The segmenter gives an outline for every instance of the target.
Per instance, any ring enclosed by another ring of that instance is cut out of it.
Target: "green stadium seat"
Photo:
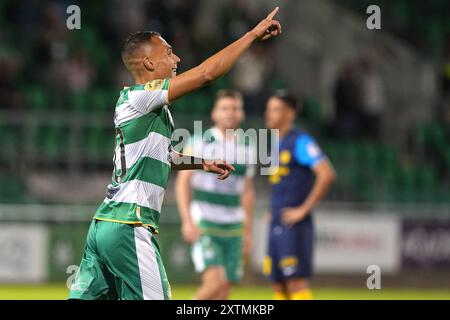
[[[275,75],[275,76],[271,82],[271,84],[270,85],[273,92],[279,90],[283,90],[287,88],[287,84],[283,77],[280,76],[282,75]]]
[[[199,92],[189,95],[189,106],[188,106],[190,114],[205,115],[209,114],[210,111],[212,106],[213,102],[207,94],[202,92]]]
[[[21,153],[21,149],[23,145],[23,129],[20,125],[16,125],[8,123],[0,119],[0,132],[1,134],[0,147],[2,151],[0,153],[0,158],[6,160],[10,160]]]
[[[0,203],[24,203],[26,200],[26,196],[27,192],[25,183],[23,179],[16,175],[4,174],[0,176]]]
[[[70,140],[69,128],[59,124],[51,127],[47,140],[46,146],[48,155],[53,159],[57,159],[60,160],[64,159],[67,155],[67,151],[70,143],[69,138]]]
[[[107,90],[102,89],[93,90],[89,92],[88,99],[88,108],[90,112],[94,111],[107,112],[113,112],[115,105],[117,101],[117,97],[111,95]]]
[[[450,145],[447,147],[446,148],[444,152],[445,161],[447,170],[447,174],[450,178]]]
[[[67,105],[68,104],[71,110],[77,113],[83,112],[87,112],[89,109],[88,101],[87,97],[87,93],[83,91],[78,91],[80,92],[75,92],[69,93],[67,97],[68,101]]]
[[[49,97],[45,89],[40,87],[33,87],[26,89],[25,95],[26,95],[27,102],[30,106],[32,110],[40,112],[41,111],[46,111],[49,109],[51,109],[51,105]]]
[[[316,99],[312,97],[307,97],[303,99],[301,114],[301,117],[307,120],[307,121],[313,125],[320,125],[322,121],[322,106],[320,102]]]
[[[83,147],[85,148],[88,160],[97,163],[101,159],[104,136],[102,130],[99,128],[87,128],[85,134],[83,141],[84,141]]]
[[[102,157],[107,161],[112,161],[113,152],[115,145],[115,138],[114,131],[109,129],[106,129],[102,130]]]
[[[222,89],[230,89],[231,87],[231,82],[229,78],[230,77],[226,75],[224,76],[223,76],[211,83],[211,86],[209,87],[212,95],[214,96],[216,92]]]

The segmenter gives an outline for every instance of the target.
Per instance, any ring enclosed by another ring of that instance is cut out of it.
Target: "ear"
[[[152,72],[155,70],[154,67],[153,63],[152,63],[148,57],[146,57],[143,59],[143,63],[146,70]]]

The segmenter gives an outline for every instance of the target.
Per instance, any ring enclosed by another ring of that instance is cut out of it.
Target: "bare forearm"
[[[212,81],[222,76],[227,73],[236,62],[241,55],[245,52],[257,38],[255,34],[251,32],[248,32],[242,37],[206,60],[201,64],[197,67],[201,73],[207,75],[208,79]]]
[[[302,206],[307,212],[314,208],[321,199],[325,196],[329,189],[335,177],[328,175],[320,175],[316,177],[316,178],[311,191],[306,199],[302,205]]]
[[[248,49],[255,40],[266,40],[272,37],[278,36],[281,32],[281,26],[279,22],[272,19],[278,11],[278,6],[264,19],[254,28],[239,39],[206,60],[198,66],[183,73],[171,79],[168,94],[168,99],[172,102],[188,93],[198,89],[204,86],[227,73],[236,62],[241,55]]]
[[[241,203],[244,213],[244,233],[249,234],[251,233],[252,229],[253,214],[254,206],[254,200],[255,198],[253,185],[247,184],[245,188],[244,194],[243,194],[241,199]]]

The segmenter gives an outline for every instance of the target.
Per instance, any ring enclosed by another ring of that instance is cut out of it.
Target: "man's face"
[[[176,76],[176,71],[178,64],[181,60],[174,52],[173,54],[172,48],[161,36],[151,38],[152,43],[151,50],[151,56],[147,58],[152,62],[155,74],[155,79],[164,79],[171,78]]]
[[[241,101],[235,98],[231,97],[223,97],[216,101],[216,102],[212,112],[212,119],[216,126],[226,129],[237,129],[244,119],[244,114],[243,107]]]
[[[285,105],[283,101],[275,97],[273,97],[268,100],[266,109],[265,114],[266,127],[270,129],[278,129],[288,123],[292,121],[295,117],[295,113],[292,109]]]

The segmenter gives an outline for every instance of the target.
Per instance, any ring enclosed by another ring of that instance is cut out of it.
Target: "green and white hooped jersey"
[[[145,84],[126,87],[120,92],[120,96],[115,109],[116,144],[114,154],[114,168],[112,178],[112,182],[107,189],[106,197],[95,214],[95,219],[132,224],[141,224],[153,227],[157,233],[159,229],[159,217],[170,170],[171,137],[173,130],[173,120],[168,107],[168,96],[169,80],[155,80]]]
[[[188,148],[191,154],[197,157],[201,157],[207,159],[222,159],[232,164],[236,169],[226,180],[218,180],[217,175],[201,171],[195,171],[191,179],[192,195],[193,195],[190,207],[193,218],[199,226],[203,234],[207,234],[219,236],[238,236],[242,234],[242,226],[244,218],[244,213],[240,203],[240,199],[244,189],[245,176],[253,177],[255,173],[255,164],[249,164],[249,162],[255,154],[251,147],[242,141],[225,140],[221,132],[215,127],[210,129],[212,140],[208,142],[204,141],[199,137],[195,137],[190,143]]]

